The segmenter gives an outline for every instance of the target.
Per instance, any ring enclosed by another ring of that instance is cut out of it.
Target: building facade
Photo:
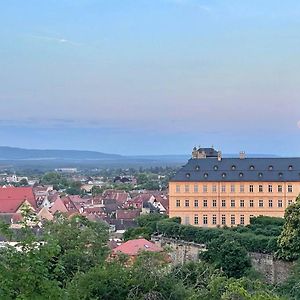
[[[181,168],[169,182],[169,213],[170,217],[180,216],[183,224],[187,224],[204,227],[248,225],[251,217],[262,216],[283,217],[286,208],[295,201],[300,193],[300,158],[246,158],[245,153],[241,152],[238,158],[223,158],[221,152],[211,148],[193,148],[192,157],[185,166]]]

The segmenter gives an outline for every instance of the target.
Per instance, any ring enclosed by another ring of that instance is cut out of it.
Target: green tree
[[[300,256],[300,196],[298,196],[295,203],[291,205],[286,209],[284,219],[285,217],[285,223],[281,234],[278,239],[278,243],[279,249],[276,254],[279,258],[290,261],[297,260]]]
[[[214,264],[218,268],[222,269],[227,276],[239,278],[245,275],[248,270],[250,269],[251,265],[250,259],[246,250],[245,247],[241,246],[238,242],[231,238],[225,235],[224,235],[219,238],[214,240],[208,244],[207,251],[203,254],[203,258],[208,261]]]

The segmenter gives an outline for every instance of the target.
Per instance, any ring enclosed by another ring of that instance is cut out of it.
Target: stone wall
[[[188,242],[180,240],[173,239],[160,236],[153,236],[151,239],[154,243],[163,248],[169,248],[168,251],[174,264],[182,264],[188,261],[198,261],[199,257],[199,252],[205,250],[205,245],[197,244],[192,242]]]
[[[288,277],[289,276],[293,266],[293,263],[275,259],[272,255],[265,254],[259,253],[250,253],[251,263],[255,270],[256,270],[263,275],[266,281],[267,282],[273,284],[284,282]]]
[[[259,253],[249,253],[252,265],[255,270],[262,274],[266,282],[273,284],[279,283],[285,281],[288,277],[290,273],[293,266],[293,263],[277,260],[271,255]],[[152,242],[164,248],[169,248],[168,251],[174,264],[182,264],[188,261],[199,261],[199,251],[205,251],[206,249],[205,245],[201,244],[168,238],[161,236],[152,236]]]

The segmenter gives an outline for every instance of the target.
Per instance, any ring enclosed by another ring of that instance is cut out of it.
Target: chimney
[[[222,159],[222,152],[220,151],[218,151],[218,161],[221,161]]]
[[[240,159],[242,160],[246,158],[246,154],[245,151],[240,151],[239,156]]]

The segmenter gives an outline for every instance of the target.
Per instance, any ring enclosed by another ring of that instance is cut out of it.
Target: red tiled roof
[[[57,197],[55,201],[51,207],[50,210],[51,213],[54,214],[58,211],[58,212],[65,213],[68,211],[64,203],[60,197]]]
[[[111,199],[116,200],[119,204],[123,204],[124,203],[130,198],[129,194],[123,191],[119,191],[109,190],[105,191],[104,194],[103,193],[104,199]]]
[[[132,256],[138,255],[140,251],[160,252],[164,251],[163,250],[162,248],[157,246],[153,243],[144,239],[136,239],[134,240],[130,240],[117,247],[113,249],[113,253],[117,253],[119,252]]]
[[[101,207],[86,207],[85,209],[84,207],[84,212],[89,213],[96,213],[101,214],[99,213],[104,213],[104,209]]]
[[[116,219],[127,219],[132,220],[139,216],[140,214],[140,210],[138,209],[134,209],[136,210],[117,210],[116,213]]]
[[[153,196],[152,194],[144,193],[145,194],[140,194],[133,198],[131,202],[136,203],[141,203],[148,202]]]
[[[0,213],[15,213],[22,204],[24,201],[28,201],[33,208],[36,208],[36,201],[31,187],[7,187],[5,188],[0,188]]]

